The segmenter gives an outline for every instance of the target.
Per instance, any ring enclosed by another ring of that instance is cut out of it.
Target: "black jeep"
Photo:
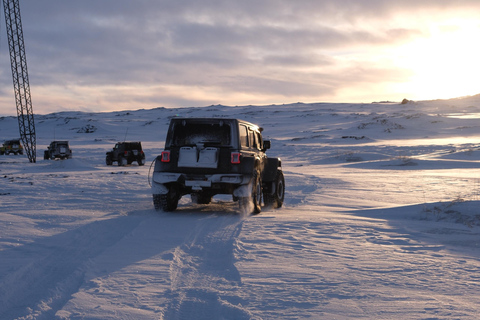
[[[44,152],[44,160],[52,159],[53,160],[58,158],[59,159],[71,159],[72,157],[72,151],[69,146],[69,142],[67,141],[52,141],[50,144]]]
[[[117,142],[112,151],[106,152],[106,165],[112,165],[115,161],[120,166],[130,165],[132,162],[136,161],[140,167],[145,164],[145,155],[142,148],[141,142]]]
[[[17,154],[23,155],[24,152],[23,147],[20,141],[20,139],[15,139],[11,140],[8,140],[4,142],[2,146],[0,146],[0,155],[8,155],[12,153],[15,155],[19,155]]]
[[[153,203],[157,210],[174,211],[177,207],[179,199],[184,195],[191,194],[192,201],[201,204],[208,204],[215,194],[231,194],[234,201],[239,201],[241,209],[256,214],[261,212],[262,196],[265,206],[277,208],[283,206],[285,184],[280,158],[268,158],[265,153],[270,147],[270,141],[263,141],[261,133],[263,129],[251,123],[236,119],[210,118],[175,118],[171,120],[165,143],[165,150],[156,158],[152,182]]]

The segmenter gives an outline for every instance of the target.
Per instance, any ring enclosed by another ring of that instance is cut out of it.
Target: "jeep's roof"
[[[114,147],[114,149],[117,148],[117,149],[134,150],[140,149],[141,151],[142,147],[141,142],[117,142]]]
[[[241,123],[254,128],[261,130],[259,126],[257,125],[244,120],[233,118],[228,118],[200,117],[193,118],[185,117],[177,117],[171,119],[171,122],[180,122],[186,120],[184,121],[191,122],[200,122],[207,123],[211,122],[216,123],[218,123],[222,122],[220,121],[233,123],[233,122],[237,123]]]
[[[12,139],[8,140],[5,140],[5,142],[6,144],[11,143],[19,143],[20,141],[20,139]]]

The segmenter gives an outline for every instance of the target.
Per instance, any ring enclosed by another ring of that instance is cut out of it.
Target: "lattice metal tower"
[[[20,136],[23,143],[27,155],[30,162],[36,163],[36,138],[34,120],[27,66],[22,25],[20,13],[19,0],[3,0],[7,34],[11,65],[16,104]]]

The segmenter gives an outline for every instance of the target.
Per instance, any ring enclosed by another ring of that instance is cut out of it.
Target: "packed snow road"
[[[148,168],[134,167],[87,170],[78,159],[69,164],[59,161],[45,165],[52,171],[45,173],[44,168],[32,175],[31,169],[15,170],[13,164],[3,162],[2,178],[12,191],[2,196],[2,250],[0,254],[0,319],[254,319],[357,318],[374,319],[403,318],[471,318],[480,304],[479,289],[478,229],[458,224],[437,222],[433,225],[420,219],[403,219],[423,210],[421,206],[403,207],[397,203],[389,208],[384,205],[392,201],[387,192],[376,200],[372,195],[369,206],[361,199],[366,191],[358,186],[368,181],[369,191],[394,190],[395,183],[386,180],[391,171],[373,173],[367,169],[346,168],[326,171],[323,178],[315,177],[299,167],[287,172],[289,189],[287,206],[279,210],[265,211],[257,216],[243,216],[233,202],[221,197],[211,205],[194,205],[184,198],[175,213],[154,212],[151,197],[144,185]],[[416,179],[432,185],[432,172],[415,172]],[[128,176],[129,184],[109,189],[120,176]],[[405,204],[412,201],[403,197]]]

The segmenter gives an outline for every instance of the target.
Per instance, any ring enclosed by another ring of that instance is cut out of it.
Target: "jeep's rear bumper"
[[[241,174],[224,174],[198,175],[193,176],[188,174],[168,172],[154,172],[152,182],[152,192],[155,194],[164,194],[168,192],[166,185],[174,184],[175,185],[186,193],[207,190],[217,191],[214,193],[224,193],[220,191],[225,189],[232,190],[241,186],[246,185],[250,182],[251,178],[250,176]]]

